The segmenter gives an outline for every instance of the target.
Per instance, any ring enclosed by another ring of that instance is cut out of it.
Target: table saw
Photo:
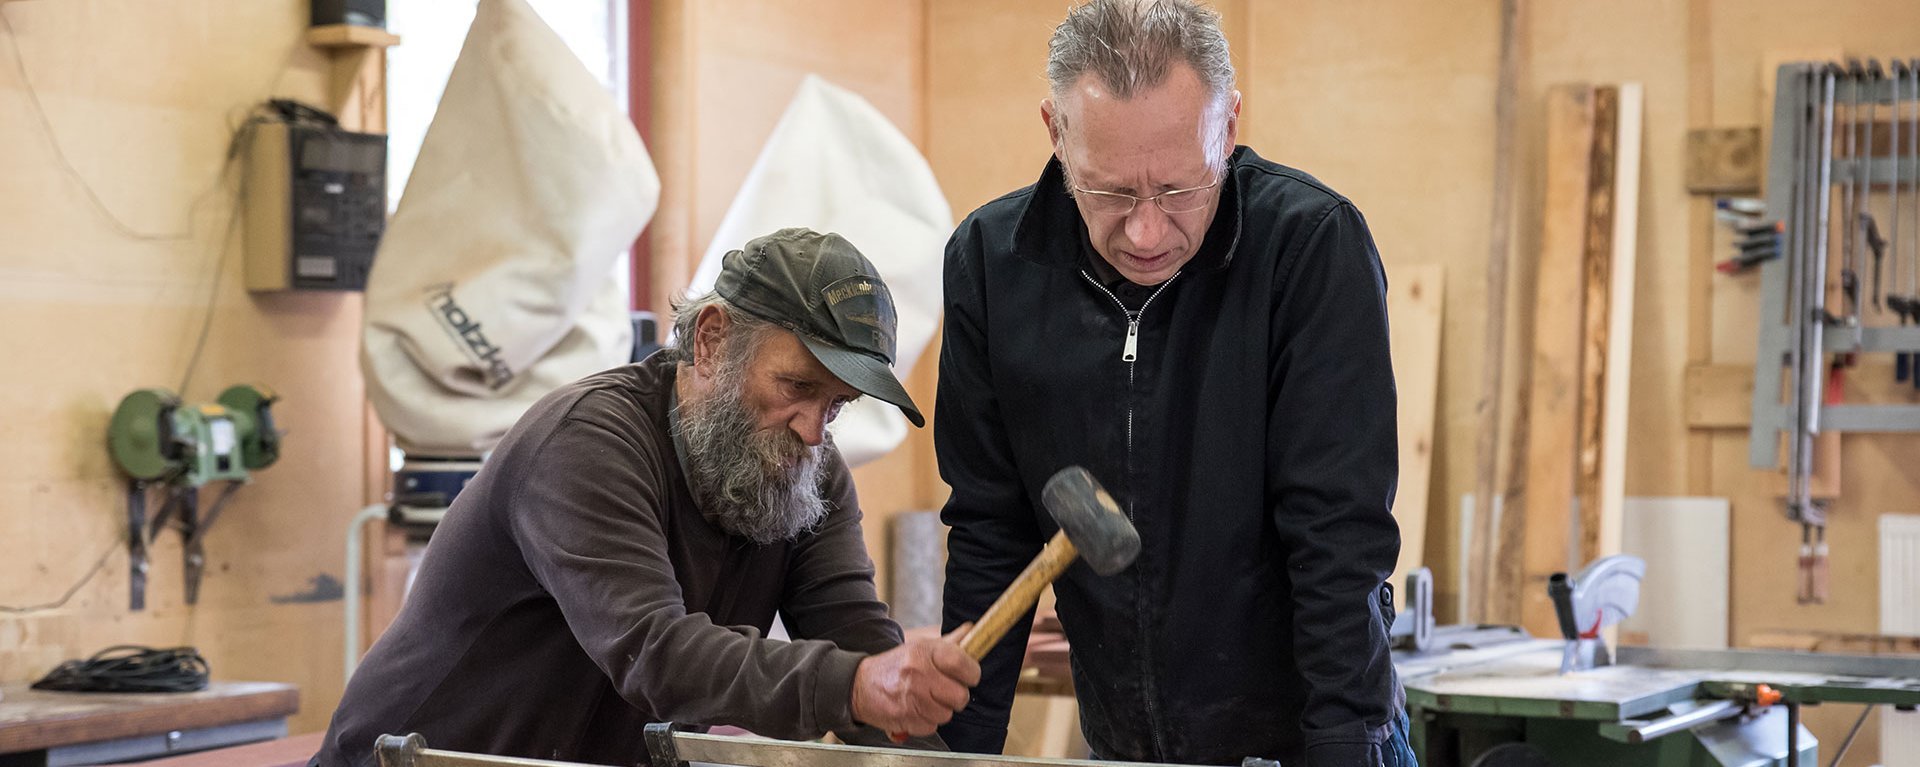
[[[1890,705],[1908,710],[1920,704],[1920,659],[1779,652],[1621,648],[1614,665],[1561,674],[1560,665],[1565,640],[1519,639],[1485,646],[1395,655],[1406,690],[1413,746],[1424,767],[1531,765],[1812,765],[1820,763],[1818,743],[1798,721],[1799,706],[1822,704]]]

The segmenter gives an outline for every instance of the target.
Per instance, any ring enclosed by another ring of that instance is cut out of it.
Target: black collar
[[[1066,185],[1062,166],[1057,158],[1050,158],[1026,205],[1022,211],[1014,233],[1015,248],[1023,257],[1041,264],[1078,270],[1084,266],[1084,255],[1090,247],[1084,223]],[[1223,180],[1220,203],[1199,250],[1183,271],[1212,271],[1226,266],[1231,260],[1240,238],[1243,213],[1238,175],[1235,170],[1244,157],[1252,157],[1252,151],[1240,145],[1229,158],[1229,171]]]

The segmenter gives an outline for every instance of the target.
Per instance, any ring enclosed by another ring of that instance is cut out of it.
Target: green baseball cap
[[[714,289],[735,308],[793,331],[829,371],[855,390],[897,406],[916,427],[924,427],[925,420],[890,367],[896,351],[896,314],[891,295],[875,267],[846,239],[835,233],[822,234],[805,228],[789,228],[749,241],[743,249],[726,253]]]

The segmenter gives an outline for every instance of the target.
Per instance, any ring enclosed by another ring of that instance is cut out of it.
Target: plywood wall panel
[[[1435,570],[1440,604],[1453,605],[1458,581],[1454,543],[1459,540],[1458,497],[1472,488],[1485,300],[1485,272],[1493,161],[1493,99],[1498,67],[1498,2],[1480,0],[1446,5],[1341,3],[1251,4],[1247,43],[1258,52],[1242,69],[1246,125],[1240,139],[1270,159],[1305,170],[1353,200],[1366,217],[1390,275],[1399,267],[1439,263],[1446,271],[1438,409],[1433,428],[1433,460],[1425,562]]]
[[[329,69],[325,57],[301,43],[307,6],[295,0],[234,4],[202,0],[157,3],[11,3],[1,7],[14,32],[0,37],[0,115],[0,194],[0,385],[0,539],[0,605],[54,601],[105,552],[105,565],[62,610],[0,618],[0,680],[37,678],[55,663],[121,642],[199,645],[219,678],[283,680],[301,686],[304,709],[292,722],[295,732],[322,728],[339,694],[340,601],[323,593],[301,602],[316,577],[341,577],[345,524],[363,499],[364,397],[357,365],[360,301],[357,295],[250,296],[242,290],[238,247],[221,259],[234,195],[218,185],[229,125],[251,104],[274,94],[322,102]],[[125,487],[105,452],[105,425],[120,398],[135,387],[177,387],[210,306],[213,322],[187,398],[206,402],[231,382],[254,381],[277,389],[284,398],[275,415],[288,434],[283,458],[240,492],[209,534],[207,570],[198,607],[183,606],[179,537],[168,533],[155,545],[147,611],[128,612],[127,556],[121,547]],[[18,55],[47,117],[43,123],[12,60]]]

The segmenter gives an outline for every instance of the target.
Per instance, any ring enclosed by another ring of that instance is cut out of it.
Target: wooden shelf
[[[378,27],[343,24],[309,27],[305,38],[310,45],[321,48],[388,47],[400,44],[400,37]]]

